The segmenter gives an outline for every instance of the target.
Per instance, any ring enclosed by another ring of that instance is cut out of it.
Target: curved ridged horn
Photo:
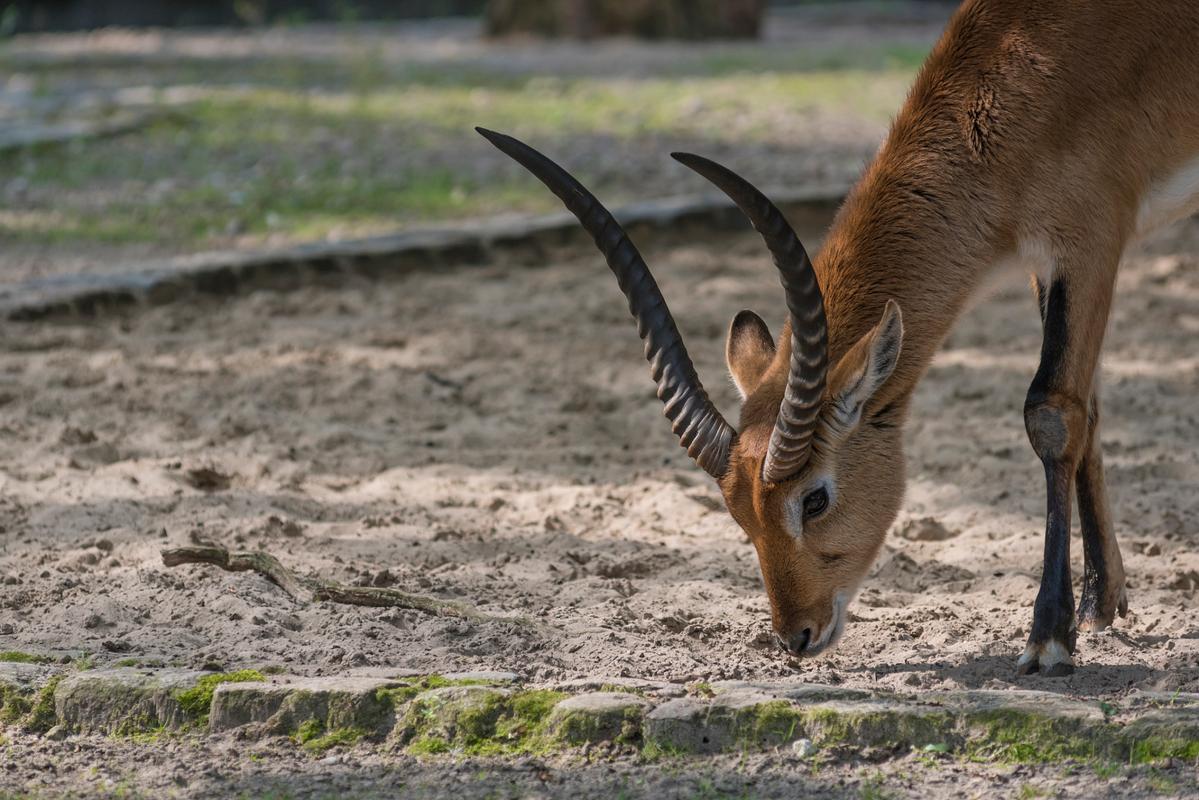
[[[673,153],[672,157],[709,180],[729,196],[748,218],[767,244],[780,275],[790,316],[791,348],[788,380],[763,467],[763,479],[769,483],[779,483],[795,475],[807,461],[817,418],[825,390],[827,371],[827,329],[822,296],[815,272],[805,250],[791,226],[773,203],[750,183],[727,168],[708,159],[689,153]]]
[[[701,468],[719,480],[725,473],[736,432],[711,402],[697,374],[661,292],[642,257],[614,218],[587,189],[553,161],[515,138],[477,127],[478,132],[504,153],[526,168],[552,191],[577,218],[603,253],[627,300],[638,329],[665,414],[681,444]]]

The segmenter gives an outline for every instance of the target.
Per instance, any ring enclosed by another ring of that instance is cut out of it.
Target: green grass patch
[[[1199,760],[1199,740],[1194,739],[1153,736],[1133,742],[1130,747],[1129,760],[1130,764],[1151,764],[1176,759],[1193,764]]]
[[[19,206],[0,209],[0,238],[41,243],[146,243],[186,247],[225,246],[231,242],[366,235],[432,221],[516,211],[557,211],[557,202],[538,183],[495,154],[472,130],[479,123],[532,139],[552,153],[577,137],[597,138],[609,152],[658,136],[792,147],[796,123],[819,113],[878,125],[899,107],[914,73],[915,55],[900,49],[857,63],[845,54],[829,52],[827,61],[746,55],[709,56],[681,74],[664,73],[648,79],[502,75],[472,69],[381,66],[365,56],[328,80],[307,65],[274,62],[236,80],[213,63],[175,76],[207,86],[206,95],[144,129],[123,136],[0,153],[0,172],[31,187]],[[572,167],[604,197],[619,202],[643,194],[630,177],[603,172],[598,183],[576,159]]]
[[[184,712],[198,724],[206,723],[211,709],[212,699],[216,686],[222,683],[251,682],[261,682],[266,680],[259,670],[247,669],[233,672],[212,674],[201,677],[192,688],[176,692],[175,697]]]
[[[971,760],[994,761],[1005,763],[1050,763],[1074,759],[1086,762],[1101,761],[1111,745],[1107,738],[1095,731],[1082,732],[1075,730],[1073,722],[1009,709],[1000,709],[973,716],[972,722],[983,729],[981,735],[976,737],[967,745],[966,754]]]
[[[672,744],[655,740],[650,740],[641,748],[640,755],[643,761],[654,762],[685,757],[687,753],[681,749],[674,746]]]
[[[0,662],[38,664],[49,663],[53,660],[49,657],[18,651],[4,651],[0,653]]]

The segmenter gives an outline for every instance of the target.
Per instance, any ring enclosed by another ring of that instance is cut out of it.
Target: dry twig
[[[197,545],[164,549],[161,554],[165,566],[172,567],[184,564],[210,564],[232,572],[249,571],[256,572],[279,587],[297,602],[304,604],[315,601],[325,601],[360,606],[406,608],[436,615],[456,617],[478,621],[522,622],[517,618],[487,615],[467,605],[385,588],[345,586],[332,581],[298,576],[268,552],[232,551],[212,544]]]

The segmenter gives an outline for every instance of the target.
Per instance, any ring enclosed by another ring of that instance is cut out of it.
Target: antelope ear
[[[730,374],[743,401],[755,387],[774,359],[775,353],[775,344],[766,323],[753,311],[744,310],[736,315],[730,327],[726,347],[726,360]]]
[[[901,351],[904,331],[900,306],[893,300],[889,300],[879,322],[855,344],[837,366],[830,378],[831,400],[827,419],[841,435],[849,433],[859,423],[863,407],[892,374],[898,362]]]

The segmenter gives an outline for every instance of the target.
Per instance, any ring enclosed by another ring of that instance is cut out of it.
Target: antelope
[[[1199,4],[1185,0],[965,0],[930,53],[881,148],[841,207],[814,263],[779,210],[747,180],[701,156],[677,153],[672,156],[726,192],[763,237],[781,277],[788,314],[777,344],[763,319],[749,310],[735,315],[727,336],[726,362],[742,401],[737,428],[724,419],[704,390],[656,283],[634,245],[598,200],[554,162],[514,138],[480,129],[484,136],[546,184],[594,237],[629,302],[667,417],[687,454],[717,481],[728,510],[757,550],[777,642],[792,656],[814,656],[833,645],[845,629],[847,605],[868,572],[901,506],[905,483],[902,432],[914,389],[953,324],[987,280],[1015,266],[1031,271],[1043,318],[1043,344],[1023,409],[1027,437],[1044,468],[1047,498],[1043,569],[1026,647],[1016,662],[1017,673],[1071,674],[1078,631],[1101,631],[1127,612],[1124,570],[1105,491],[1097,368],[1121,255],[1138,237],[1199,210]],[[1081,598],[1075,611],[1070,560],[1072,496],[1077,496],[1084,560]]]

